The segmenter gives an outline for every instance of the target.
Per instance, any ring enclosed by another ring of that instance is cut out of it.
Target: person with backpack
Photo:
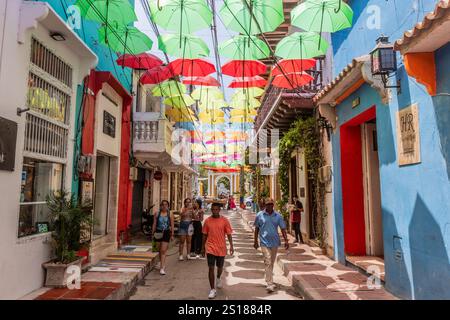
[[[163,200],[161,203],[159,212],[155,216],[152,228],[152,232],[154,239],[159,245],[158,252],[159,250],[160,270],[160,274],[165,276],[165,264],[168,246],[170,241],[174,239],[174,218],[173,213],[170,213],[169,204],[168,200]]]

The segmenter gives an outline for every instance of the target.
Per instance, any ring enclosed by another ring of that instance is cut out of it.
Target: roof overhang
[[[319,113],[329,121],[334,129],[336,126],[336,118],[335,107],[366,83],[376,90],[380,96],[383,103],[387,104],[389,100],[389,90],[384,87],[381,78],[375,78],[371,72],[371,62],[370,55],[365,55],[355,59],[343,69],[335,79],[321,90],[313,99],[314,103],[319,106]]]
[[[36,29],[39,23],[40,24],[51,32],[57,32],[61,34],[65,37],[65,45],[80,58],[82,64],[80,67],[80,79],[87,75],[88,75],[91,69],[95,68],[98,63],[98,57],[71,28],[54,10],[47,2],[40,2],[22,1],[20,9],[19,32],[18,30],[17,41],[21,44],[25,43],[26,32],[31,29]]]
[[[401,52],[402,55],[409,53],[433,52],[445,45],[450,41],[450,0],[442,0],[437,3],[434,11],[427,14],[422,21],[416,24],[413,29],[406,31],[403,35],[403,37],[395,42],[394,49]]]

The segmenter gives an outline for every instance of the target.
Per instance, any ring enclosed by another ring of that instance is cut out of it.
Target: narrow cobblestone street
[[[242,300],[263,299],[297,300],[302,299],[294,291],[289,282],[278,265],[276,264],[274,270],[274,280],[277,285],[277,291],[269,294],[265,289],[263,256],[260,251],[253,248],[253,237],[251,228],[246,225],[238,211],[222,211],[223,215],[230,219],[233,229],[233,238],[235,250],[234,256],[227,256],[223,276],[223,288],[218,290],[217,300],[237,299]],[[178,246],[176,245],[169,250],[166,270],[167,275],[161,276],[156,268],[145,277],[144,284],[138,285],[136,293],[129,299],[136,300],[172,299],[183,300],[208,299],[209,285],[207,277],[208,271],[206,259],[178,261]]]

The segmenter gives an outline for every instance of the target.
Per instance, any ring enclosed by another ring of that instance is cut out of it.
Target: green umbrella
[[[224,0],[224,5],[221,7],[220,12],[224,25],[237,32],[248,35],[257,34],[274,31],[284,20],[283,5],[283,0]]]
[[[172,56],[193,59],[203,57],[208,57],[210,52],[208,47],[202,38],[193,35],[185,34],[180,35],[176,34],[167,34],[158,38],[158,43],[159,49],[168,54]]]
[[[151,39],[146,35],[135,27],[125,26],[120,27],[116,29],[109,27],[107,31],[107,26],[105,26],[100,28],[98,32],[99,36],[99,41],[108,45],[112,49],[116,52],[126,53],[133,54],[137,54],[151,50],[153,43]]]
[[[153,21],[157,24],[166,29],[176,31],[180,33],[190,33],[210,27],[213,15],[205,0],[150,0],[149,2]]]
[[[238,35],[224,42],[219,45],[219,52],[224,56],[234,60],[255,60],[267,58],[270,54],[270,50],[266,43],[255,36],[250,36]]]
[[[86,19],[96,21],[102,23],[113,23],[117,26],[127,25],[134,21],[137,21],[137,18],[133,8],[130,4],[128,0],[78,0],[75,4],[80,8],[80,12]]]
[[[183,84],[177,81],[173,80],[167,80],[152,89],[152,95],[155,96],[168,96],[170,97],[175,96],[179,96],[182,94],[186,93],[186,86]]]
[[[327,52],[328,44],[325,40],[323,40],[319,34],[312,32],[296,32],[281,40],[278,44],[275,51],[275,55],[287,59],[305,59],[312,58],[323,55]]]
[[[335,32],[352,26],[353,14],[351,7],[347,4],[342,2],[342,0],[309,0],[300,4],[291,11],[291,24],[307,31],[326,32]]]
[[[168,97],[164,100],[164,104],[167,105],[174,107],[181,108],[187,107],[194,104],[196,102],[188,95],[185,94],[181,95]]]
[[[232,99],[242,99],[253,98],[261,96],[264,92],[264,89],[263,89],[256,87],[251,87],[249,88],[242,88],[236,89],[233,95],[232,94]]]

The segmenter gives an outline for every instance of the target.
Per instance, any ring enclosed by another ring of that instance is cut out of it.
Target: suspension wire
[[[152,18],[152,14],[151,9],[149,5],[145,0],[141,0],[141,2],[146,13],[146,15],[150,22],[152,27],[154,30],[155,34],[158,38],[158,40],[160,39],[161,35],[157,25],[156,24],[153,20]],[[185,108],[186,108],[188,115],[194,125],[195,130],[198,134],[200,138],[201,137],[201,133],[195,125],[195,122],[191,115],[189,111],[189,109],[185,102],[184,98],[179,86],[177,85],[176,87],[178,92],[182,98],[183,103]],[[171,62],[166,52],[164,52],[165,58],[167,63]],[[202,143],[206,150],[206,146],[202,139]]]

